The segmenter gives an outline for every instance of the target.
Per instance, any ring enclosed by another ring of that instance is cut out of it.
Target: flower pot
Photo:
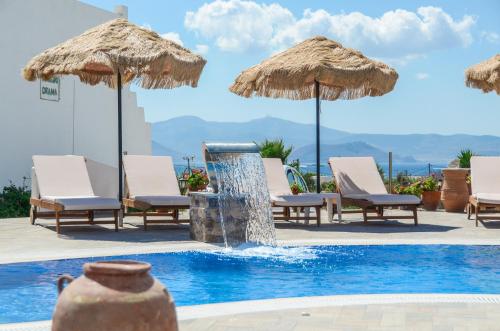
[[[440,202],[441,196],[441,192],[439,191],[424,191],[422,194],[422,200],[423,208],[428,211],[435,211],[438,207]]]
[[[84,264],[84,274],[75,280],[71,276],[65,275],[61,276],[58,281],[59,296],[53,317],[52,326],[52,331],[67,331],[71,330],[90,331],[100,330],[113,331],[126,330],[149,331],[177,331],[178,327],[174,302],[167,290],[161,283],[149,274],[151,264],[129,261],[102,261],[104,262],[88,263]],[[63,289],[65,281],[71,283]]]
[[[466,179],[469,173],[469,169],[454,168],[442,169],[443,177],[443,184],[441,198],[444,207],[447,212],[464,212],[464,210],[469,198],[469,191],[467,186]]]

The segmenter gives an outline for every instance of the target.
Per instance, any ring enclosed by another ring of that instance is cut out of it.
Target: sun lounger
[[[62,225],[101,224],[114,224],[116,232],[118,228],[118,215],[121,205],[117,199],[96,196],[91,185],[84,157],[71,155],[65,156],[33,156],[34,171],[32,179],[33,183],[32,196],[30,200],[31,207],[31,223],[35,224],[36,218],[56,217],[56,230],[59,234]],[[114,221],[102,220],[98,221],[94,220],[94,211],[113,211]],[[88,221],[67,221],[61,222],[60,218],[69,217],[82,217],[86,217]]]
[[[190,205],[190,198],[182,195],[181,196],[171,156],[164,156],[128,155],[123,157],[123,161],[125,176],[125,188],[126,196],[123,200],[124,206],[134,208],[140,210],[139,214],[143,216],[144,228],[146,231],[148,224],[171,223],[187,223],[190,219],[179,219],[179,210],[184,209],[189,209]],[[148,219],[148,216],[168,216],[172,218],[165,220],[153,219]],[[134,213],[127,213],[127,215],[134,215]]]
[[[492,220],[499,220],[500,217],[491,215],[487,216],[480,216],[481,211],[490,212],[498,212],[498,208],[500,208],[500,157],[491,157],[475,156],[471,158],[471,187],[472,193],[469,199],[468,214],[468,218],[469,220],[473,210],[475,214],[476,225],[477,227],[479,222],[487,219]]]
[[[417,197],[412,195],[404,195],[388,194],[384,184],[377,169],[375,161],[372,157],[333,157],[329,159],[329,164],[333,173],[338,189],[342,197],[342,203],[345,205],[353,205],[362,209],[364,223],[371,219],[414,219],[414,224],[418,226],[417,210],[417,206],[421,204],[421,200]],[[401,215],[403,216],[384,216],[384,207],[406,207],[413,212],[413,216]],[[374,217],[367,214],[373,210],[378,214]]]
[[[302,215],[292,216],[290,212],[290,208],[304,208],[308,211],[308,208],[315,208],[317,225],[320,226],[320,214],[321,208],[324,203],[324,199],[320,196],[311,193],[305,194],[293,195],[286,177],[282,162],[277,158],[263,158],[268,188],[270,194],[271,202],[273,207],[279,207],[283,208],[283,212],[274,213],[274,220],[305,220],[307,223],[310,219],[309,212],[305,212],[303,217]]]

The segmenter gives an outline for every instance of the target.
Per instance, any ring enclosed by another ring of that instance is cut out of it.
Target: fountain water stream
[[[227,228],[233,228],[235,224],[227,224],[244,214],[245,222],[240,222],[237,226],[244,227],[244,242],[276,246],[276,238],[270,201],[262,160],[255,144],[205,144],[204,149],[204,154],[210,179],[214,192],[218,194],[218,204],[220,221],[226,247],[236,243],[241,243],[243,238],[239,237],[232,237],[233,233],[241,233],[241,231],[227,231]]]

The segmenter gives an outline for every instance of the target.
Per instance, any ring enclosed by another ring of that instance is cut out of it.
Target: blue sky
[[[386,62],[397,70],[399,78],[394,91],[381,97],[344,101],[322,101],[322,125],[351,132],[386,133],[463,133],[500,135],[500,96],[493,93],[483,94],[480,90],[465,88],[463,69],[500,52],[500,0],[483,1],[335,1],[327,0],[305,1],[242,1],[238,0],[198,1],[84,0],[84,2],[109,10],[120,4],[128,5],[130,21],[150,28],[167,38],[179,41],[186,47],[203,55],[208,60],[197,88],[184,87],[171,90],[144,90],[133,86],[138,95],[138,103],[145,108],[147,121],[154,122],[185,115],[194,115],[208,120],[227,121],[245,121],[266,116],[278,117],[304,123],[314,123],[314,100],[294,101],[284,99],[242,98],[228,91],[228,87],[242,70],[265,59],[278,50],[287,48],[306,38],[321,34],[340,42],[345,46],[358,49],[368,56]]]

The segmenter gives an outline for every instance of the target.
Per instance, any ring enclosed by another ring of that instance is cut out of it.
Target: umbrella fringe
[[[340,44],[320,36],[306,40],[287,50],[273,56],[257,65],[251,67],[241,73],[230,87],[230,91],[240,96],[249,97],[253,95],[277,98],[286,98],[296,100],[315,98],[314,81],[320,82],[320,98],[324,100],[349,99],[355,99],[367,96],[379,96],[392,91],[399,76],[395,70],[380,62],[371,60],[356,50],[345,48]]]
[[[31,60],[23,70],[23,77],[30,81],[38,79],[47,80],[55,76],[71,74],[79,76],[82,82],[92,85],[103,83],[115,89],[117,73],[121,74],[123,83],[137,82],[144,88],[172,88],[184,85],[196,87],[202,71],[206,63],[206,60],[171,41],[162,38],[156,33],[136,26],[123,19],[116,19],[89,30],[80,35],[52,48],[46,50]]]
[[[465,85],[469,87],[481,89],[485,93],[494,91],[500,96],[500,54],[497,55],[485,61],[470,67],[465,71]]]
[[[274,98],[285,98],[293,100],[303,100],[317,97],[315,94],[314,84],[293,89],[278,89],[269,87],[266,85],[258,89],[249,89],[246,84],[235,83],[230,87],[230,91],[236,94],[247,98],[254,95],[258,96]],[[339,99],[344,99],[348,100],[357,99],[366,96],[377,96],[381,95],[380,92],[368,86],[363,85],[356,88],[349,88],[335,87],[320,85],[320,99],[332,101]]]

